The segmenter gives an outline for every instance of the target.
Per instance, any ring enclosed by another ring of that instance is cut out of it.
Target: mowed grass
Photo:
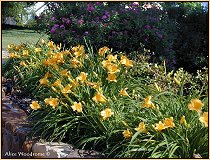
[[[42,33],[37,33],[36,31],[32,30],[21,30],[13,29],[10,29],[6,30],[2,30],[2,49],[5,50],[6,50],[8,44],[12,44],[29,43],[35,43],[39,41],[39,39],[48,39],[48,36],[46,34]]]

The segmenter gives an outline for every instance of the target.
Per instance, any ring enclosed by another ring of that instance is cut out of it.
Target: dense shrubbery
[[[175,35],[175,24],[169,20],[165,13],[158,4],[150,5],[141,5],[135,2],[119,3],[121,2],[109,2],[105,3],[99,2],[65,2],[63,3],[50,3],[49,6],[50,13],[45,16],[39,18],[39,24],[43,25],[42,21],[43,19],[45,26],[47,23],[48,32],[52,40],[57,43],[63,42],[68,47],[83,42],[83,37],[91,41],[93,45],[97,47],[105,45],[115,49],[115,50],[128,52],[141,49],[140,44],[142,43],[149,49],[155,53],[153,57],[152,57],[154,61],[167,59],[167,64],[173,66],[174,56],[175,56],[172,48]]]
[[[176,7],[174,7],[167,3],[164,5],[169,5],[165,7],[167,12],[168,12],[169,19],[174,20],[177,22],[177,36],[175,40],[174,45],[173,47],[176,53],[176,64],[177,68],[182,67],[191,72],[195,72],[195,71],[204,67],[208,65],[208,28],[209,30],[208,23],[208,11],[204,10],[200,3],[196,2],[192,2],[188,3],[177,3],[180,5]]]
[[[23,87],[26,93],[31,93],[32,98],[30,119],[34,128],[32,134],[53,141],[62,141],[74,144],[78,147],[98,150],[110,158],[192,158],[194,154],[198,153],[204,158],[208,158],[208,74],[199,71],[196,77],[180,69],[174,73],[167,73],[165,63],[162,65],[148,63],[146,55],[148,50],[143,51],[145,55],[134,52],[126,55],[121,52],[115,52],[107,47],[103,47],[97,50],[90,46],[77,45],[69,49],[62,50],[60,46],[56,46],[52,41],[46,42],[43,40],[35,45],[10,45],[8,49],[10,57],[5,64],[10,68],[4,67],[4,75],[11,78],[15,75],[17,84]],[[133,61],[128,57],[136,57],[137,61]]]
[[[171,69],[175,69],[182,67],[191,72],[193,72],[206,66],[207,68],[208,42],[208,38],[207,31],[208,27],[207,20],[207,14],[203,9],[200,2],[169,2],[165,3],[123,2],[108,2],[104,3],[100,2],[63,2],[61,3],[48,3],[49,8],[47,13],[38,18],[38,23],[42,29],[45,28],[54,42],[58,43],[62,42],[68,47],[72,46],[78,43],[83,43],[83,37],[90,40],[94,46],[98,47],[104,45],[106,45],[116,50],[129,52],[132,51],[139,51],[141,42],[148,49],[150,49],[154,53],[150,60],[153,62],[160,62],[165,59],[167,67]]]

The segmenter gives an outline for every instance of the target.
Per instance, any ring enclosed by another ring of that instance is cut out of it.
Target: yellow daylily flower
[[[99,85],[101,84],[93,82],[89,82],[87,81],[86,83],[87,85],[92,87],[96,89],[97,89],[101,86]]]
[[[42,49],[40,48],[35,48],[35,52],[37,52],[38,53],[42,51]]]
[[[201,112],[201,108],[205,105],[200,101],[202,100],[196,99],[192,99],[190,103],[188,105],[188,109],[190,110],[194,110],[198,112]]]
[[[23,61],[22,61],[18,64],[21,66],[27,66],[27,64]]]
[[[121,96],[129,96],[126,90],[129,88],[124,88],[126,89],[121,89],[119,93]]]
[[[124,65],[129,68],[132,67],[133,67],[133,61],[128,59],[126,56],[121,56],[121,58],[120,63]]]
[[[102,66],[105,68],[108,68],[106,67],[113,64],[111,62],[107,60],[103,60],[102,62]]]
[[[7,49],[10,50],[8,49],[13,49],[15,47],[14,44],[9,44],[11,45],[7,45]]]
[[[64,57],[63,53],[58,53],[52,56],[54,57],[51,59],[55,59],[53,60],[57,63],[64,63]]]
[[[173,117],[169,117],[171,118],[165,118],[163,123],[164,123],[165,128],[171,127],[170,128],[176,127],[175,126],[175,125],[173,121]]]
[[[76,80],[80,80],[83,84],[84,80],[85,82],[87,78],[87,73],[83,72],[79,73],[81,74],[76,78]]]
[[[132,137],[133,135],[133,133],[128,129],[126,130],[124,130],[123,133],[124,138],[126,138],[127,139]]]
[[[79,86],[79,84],[77,80],[75,79],[68,78],[71,83],[72,87],[72,91],[75,87]]]
[[[117,82],[116,78],[117,78],[116,74],[110,74],[112,73],[108,74],[108,77],[106,79],[112,82]]]
[[[66,69],[61,71],[60,70],[60,74],[65,77],[68,77],[68,70]]]
[[[57,79],[53,84],[53,86],[59,87],[62,86],[61,82],[63,82],[59,79]]]
[[[115,113],[110,110],[112,109],[107,108],[106,109],[100,112],[101,117],[102,115],[103,120],[105,120],[110,117]]]
[[[61,91],[63,94],[72,93],[71,88],[72,90],[72,86],[73,85],[69,84],[68,85],[61,90]]]
[[[97,92],[93,98],[92,99],[96,102],[102,103],[106,102],[106,99],[104,95],[98,92]]]
[[[9,53],[9,58],[20,58],[20,56],[16,53]]]
[[[48,79],[44,77],[45,78],[40,79],[39,81],[41,85],[47,85],[49,83]]]
[[[74,57],[71,61],[71,67],[75,68],[80,67],[82,67],[82,63],[78,60],[76,60],[78,59]]]
[[[49,50],[47,53],[48,58],[49,57],[53,56],[53,54],[52,50]]]
[[[114,56],[110,54],[108,55],[107,56],[107,60],[111,62],[116,62],[117,58],[117,55]]]
[[[51,98],[46,98],[44,101],[46,104],[52,106],[55,110],[55,106],[56,108],[57,106],[59,102],[58,103],[58,98],[53,98],[49,97]]]
[[[52,74],[48,71],[44,76],[44,78],[52,77]]]
[[[200,122],[204,123],[205,127],[208,127],[208,112],[203,112],[202,116],[199,118]]]
[[[42,62],[43,65],[48,66],[49,66],[49,60],[48,59],[44,59]]]
[[[105,47],[100,48],[98,52],[99,55],[102,56],[110,50],[108,47],[104,46]]]
[[[144,122],[140,122],[137,128],[134,129],[137,131],[138,133],[138,131],[142,133],[147,133],[149,131],[146,130],[146,126]]]
[[[32,104],[31,102],[30,107],[34,110],[40,109],[41,108],[37,101],[32,101]]]
[[[9,53],[9,58],[15,58],[15,54],[13,53]]]
[[[160,120],[159,123],[154,124],[156,125],[154,128],[155,130],[160,131],[164,130],[165,128],[164,122],[163,124]]]
[[[108,73],[112,73],[113,74],[119,72],[120,72],[120,71],[117,65],[115,64],[108,64],[110,65],[106,65],[108,66],[106,67],[108,71]]]
[[[148,108],[152,107],[150,108],[155,108],[155,106],[151,101],[152,96],[147,96],[144,100],[144,107]]]
[[[70,107],[74,110],[72,111],[82,112],[82,105],[79,101],[79,103],[75,102],[73,103],[75,104]]]
[[[51,48],[54,48],[54,42],[53,41],[49,41],[47,45]]]
[[[84,45],[80,45],[73,47],[71,50],[73,54],[77,57],[82,56],[85,52]]]
[[[23,52],[23,56],[29,56],[29,52],[30,51],[26,50],[21,51]]]

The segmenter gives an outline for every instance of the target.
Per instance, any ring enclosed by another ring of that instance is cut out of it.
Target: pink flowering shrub
[[[167,16],[161,8],[160,4],[146,4],[138,2],[67,2],[58,3],[48,3],[49,10],[46,19],[48,19],[46,24],[47,32],[52,40],[57,43],[64,43],[67,48],[78,43],[83,43],[84,39],[90,40],[93,45],[97,47],[98,46],[106,45],[117,50],[129,52],[140,49],[140,44],[144,44],[146,48],[155,53],[152,58],[153,61],[167,59],[166,63],[173,65],[174,53],[172,48],[174,36],[174,26],[173,22],[170,22]]]

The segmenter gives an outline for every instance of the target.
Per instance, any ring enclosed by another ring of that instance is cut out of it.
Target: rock
[[[35,158],[66,158],[70,152],[71,153],[73,151],[73,147],[70,145],[65,143],[59,142],[61,143],[55,142],[48,142],[40,143],[41,142],[33,144],[32,148],[32,152],[36,154],[37,153],[38,155],[38,153],[42,156],[35,156]]]
[[[102,156],[101,154],[95,151],[90,150],[86,150],[74,149],[73,146],[65,143],[59,142],[61,143],[55,142],[46,142],[42,143],[38,142],[40,143],[35,143],[32,147],[32,151],[33,153],[42,155],[44,156],[36,156],[33,158],[101,158]]]

